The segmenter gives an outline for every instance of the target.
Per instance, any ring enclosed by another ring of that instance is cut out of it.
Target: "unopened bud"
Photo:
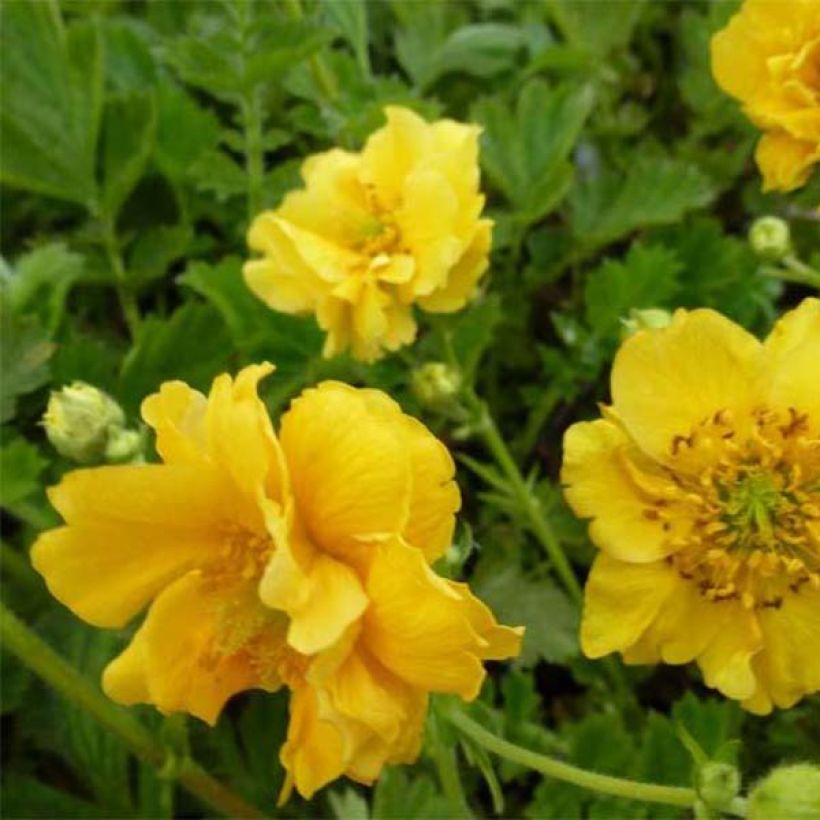
[[[782,766],[774,770],[762,780],[752,789],[748,799],[747,816],[748,820],[772,820],[772,818],[787,818],[791,820],[816,820],[820,815],[820,767],[806,763]]]
[[[789,224],[785,220],[774,216],[763,216],[754,221],[749,231],[749,241],[755,253],[764,258],[774,261],[780,260],[792,252]]]
[[[429,362],[414,371],[412,377],[412,388],[416,397],[423,406],[434,408],[446,404],[458,395],[461,385],[461,377],[457,370],[441,362]]]
[[[697,773],[696,788],[699,797],[709,808],[715,810],[719,813],[725,811],[730,805],[739,792],[741,784],[740,775],[736,767],[728,763],[714,762],[709,762],[700,767]]]
[[[84,463],[102,460],[112,431],[121,430],[125,420],[123,409],[109,396],[94,386],[81,382],[76,382],[58,391],[52,392],[43,421],[47,437],[60,454],[77,462]]]
[[[630,312],[629,317],[621,320],[622,324],[622,340],[641,330],[652,329],[661,329],[666,327],[672,322],[672,315],[670,311],[658,308],[638,309],[633,308]]]
[[[113,428],[110,432],[104,455],[106,461],[114,463],[128,462],[135,458],[141,451],[144,443],[142,433],[136,430],[120,428]]]

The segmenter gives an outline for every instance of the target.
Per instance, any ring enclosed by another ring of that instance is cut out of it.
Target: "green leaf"
[[[616,3],[609,0],[551,0],[547,7],[554,21],[570,44],[586,48],[602,59],[610,51],[627,45],[646,0],[620,0]]]
[[[0,297],[0,371],[3,375],[3,384],[0,393],[0,423],[5,423],[15,416],[18,398],[44,385],[49,379],[48,362],[55,348],[35,316],[20,317],[13,314],[9,306],[7,297],[3,293]]]
[[[6,286],[11,309],[16,314],[35,313],[49,334],[53,336],[60,324],[64,314],[66,297],[74,284],[81,280],[85,271],[85,260],[83,256],[70,250],[62,243],[51,243],[39,247],[19,258],[14,271],[1,278]]]
[[[116,95],[147,90],[156,86],[159,81],[158,66],[150,48],[154,33],[135,19],[123,17],[104,17],[101,24],[101,33],[104,46],[105,60],[105,77],[107,90]]]
[[[490,294],[477,300],[459,314],[452,332],[452,341],[453,351],[460,366],[464,379],[469,383],[473,381],[479,363],[484,353],[492,343],[497,328],[503,316],[501,301],[497,294]]]
[[[367,801],[358,793],[348,786],[344,791],[338,790],[334,790],[329,793],[328,797],[334,816],[340,820],[368,820],[369,814]]]
[[[233,196],[242,195],[247,191],[248,181],[245,170],[232,158],[226,153],[217,149],[211,149],[201,153],[196,161],[190,167],[190,174],[199,190],[213,193],[219,201],[223,202]]]
[[[580,242],[590,246],[604,245],[619,239],[641,227],[675,222],[692,209],[705,206],[714,198],[714,190],[708,178],[696,167],[680,160],[656,155],[642,156],[636,151],[625,174],[603,171],[576,186],[570,198],[573,231]]]
[[[594,97],[591,87],[566,84],[552,88],[541,80],[533,80],[523,88],[513,113],[497,98],[482,101],[474,107],[473,116],[484,125],[482,163],[491,180],[505,195],[526,223],[535,222],[555,208],[567,193],[573,174],[568,158],[579,136],[582,127],[592,108]]]
[[[492,77],[511,68],[525,44],[524,35],[520,27],[501,23],[475,23],[458,28],[450,34],[433,54],[428,63],[420,84],[424,87],[428,87],[444,76],[450,73],[462,73],[484,79]]]
[[[127,269],[129,281],[135,288],[163,277],[172,263],[185,255],[192,238],[191,230],[185,226],[162,225],[147,229],[139,234],[129,250]]]
[[[449,817],[451,813],[450,806],[427,775],[409,772],[401,767],[389,767],[384,769],[378,780],[374,791],[372,811],[372,816],[381,820],[424,820],[435,817]]]
[[[649,712],[643,733],[639,756],[639,778],[645,781],[673,785],[686,786],[691,785],[692,760],[679,738],[674,725],[668,718],[655,712]],[[672,816],[680,816],[680,810]]]
[[[167,82],[159,86],[157,94],[157,129],[155,145],[155,159],[162,171],[171,179],[177,181],[183,180],[189,170],[204,153],[216,150],[220,136],[219,122],[213,112],[199,106],[190,95],[171,83]]]
[[[366,0],[335,0],[335,2],[321,4],[321,10],[329,19],[332,25],[336,28],[352,47],[362,74],[365,78],[371,76],[371,69],[368,48],[369,37]]]
[[[38,448],[22,438],[15,438],[4,443],[0,449],[0,506],[6,509],[10,509],[40,488],[40,476],[48,463],[41,455]]]
[[[714,757],[722,746],[738,736],[743,718],[743,714],[735,702],[714,698],[702,700],[689,691],[683,698],[675,703],[672,708],[672,718],[682,724],[709,757]]]
[[[103,143],[102,202],[103,212],[111,221],[115,221],[120,209],[142,175],[153,149],[157,118],[156,102],[151,92],[134,92],[110,100],[106,103],[103,128]]]
[[[499,621],[507,624],[526,626],[522,650],[518,662],[524,666],[533,666],[540,658],[555,663],[564,663],[579,653],[578,637],[579,617],[576,608],[563,591],[548,578],[534,579],[526,575],[516,565],[502,565],[489,561],[485,567],[480,566],[472,583],[479,597],[490,606]]]
[[[0,142],[3,146],[3,159],[0,177],[7,184],[93,208],[96,198],[95,163],[103,85],[101,40],[95,21],[81,21],[65,27],[56,4],[50,0],[18,0],[4,5],[1,47],[3,52],[2,91],[3,104],[0,113]]]
[[[123,361],[119,396],[132,412],[144,397],[152,393],[166,380],[181,379],[197,389],[206,390],[215,376],[227,368],[231,345],[227,330],[218,313],[212,306],[188,302],[167,319],[151,316],[143,322],[133,347]]]
[[[678,289],[677,276],[682,266],[676,255],[665,246],[635,243],[622,261],[607,260],[587,276],[584,293],[585,315],[587,323],[593,331],[601,337],[617,339],[621,329],[621,319],[627,317],[632,308],[664,307],[670,304]]]
[[[2,801],[4,816],[11,818],[42,818],[48,820],[55,818],[100,818],[111,817],[109,812],[87,800],[63,790],[55,788],[29,776],[11,772],[4,776],[2,786]]]
[[[270,309],[247,288],[241,273],[242,261],[235,257],[228,257],[217,265],[193,263],[179,280],[207,299],[222,316],[229,329],[236,347],[252,360],[266,358],[276,364],[281,376],[292,376],[303,371],[308,362],[319,355],[321,348],[321,334],[313,321],[276,312]]]

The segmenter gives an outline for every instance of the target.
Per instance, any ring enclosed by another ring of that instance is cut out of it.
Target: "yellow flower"
[[[292,689],[291,724],[281,758],[289,773],[284,797],[293,785],[306,796],[343,773],[369,784],[387,762],[407,762],[418,756],[429,691],[452,692],[475,698],[484,676],[482,659],[516,655],[521,631],[498,626],[487,609],[463,585],[440,579],[428,566],[449,546],[460,498],[449,453],[419,422],[407,416],[384,393],[328,382],[304,393],[284,416],[279,439],[256,392],[258,380],[272,370],[270,364],[245,368],[236,379],[218,376],[207,398],[180,382],[167,383],[143,404],[143,418],[154,428],[162,464],[105,467],[71,472],[49,495],[67,525],[40,535],[31,557],[54,595],[90,624],[119,628],[148,605],[148,613],[128,647],[104,671],[103,686],[108,695],[122,704],[152,703],[164,712],[186,711],[214,724],[228,697],[247,688]]]
[[[581,635],[584,652],[594,658],[619,650],[629,663],[686,663],[696,659],[707,683],[758,714],[789,706],[820,687],[820,656],[815,650],[820,616],[820,300],[809,299],[781,319],[764,344],[713,310],[678,311],[668,328],[638,332],[622,345],[612,370],[612,404],[599,420],[574,424],[566,434],[562,477],[569,503],[578,515],[591,519],[590,536],[602,552],[595,560],[587,585]]]
[[[250,247],[264,256],[245,264],[244,275],[249,288],[273,309],[289,313],[313,313],[327,335],[324,353],[329,357],[350,348],[356,358],[369,361],[413,341],[417,330],[411,306],[434,312],[454,312],[465,305],[487,267],[492,221],[479,218],[485,201],[479,190],[478,128],[446,120],[429,124],[407,108],[387,107],[387,124],[371,135],[360,154],[334,149],[308,158],[301,169],[305,187],[288,194],[278,210],[261,213],[252,224],[247,238]]]
[[[756,159],[764,178],[764,190],[790,191],[804,184],[808,179],[812,166],[820,160],[820,16],[816,0],[745,0],[741,9],[711,41],[712,71],[722,89],[742,102],[745,114],[765,133],[757,146]]]

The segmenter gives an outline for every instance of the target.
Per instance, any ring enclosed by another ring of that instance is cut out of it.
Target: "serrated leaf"
[[[435,817],[449,817],[451,813],[450,805],[427,775],[411,772],[401,767],[388,767],[382,771],[374,791],[372,811],[372,816],[381,820],[424,820]]]
[[[186,226],[161,225],[146,230],[140,233],[129,250],[127,269],[130,284],[135,287],[149,283],[164,276],[172,263],[184,255],[192,238],[190,229]]]
[[[218,312],[212,306],[188,302],[167,319],[152,316],[144,321],[132,348],[123,361],[119,395],[132,412],[145,397],[156,390],[163,381],[181,379],[195,388],[207,391],[213,378],[227,368],[231,345],[227,330]]]
[[[690,692],[672,706],[672,718],[680,722],[709,757],[713,757],[724,744],[734,739],[739,732],[743,716],[736,703],[713,698],[702,700]]]
[[[267,358],[276,364],[281,375],[290,375],[303,369],[308,361],[318,356],[321,349],[321,335],[313,321],[273,311],[253,295],[244,282],[241,271],[242,263],[237,257],[228,257],[217,265],[193,263],[179,280],[206,298],[222,315],[237,348],[253,359]]]
[[[552,17],[565,37],[571,44],[583,47],[601,57],[607,52],[626,45],[629,41],[634,27],[647,0],[622,0],[614,3],[609,0],[551,0],[547,7]]]
[[[248,180],[245,170],[239,166],[236,161],[223,151],[215,149],[202,152],[199,157],[190,167],[190,174],[199,190],[212,192],[218,200],[224,201],[231,197],[244,194],[248,186]]]
[[[3,145],[2,180],[13,186],[92,207],[96,199],[95,161],[103,85],[101,41],[95,21],[83,21],[64,26],[57,4],[48,0],[20,0],[4,4],[1,47],[3,55],[2,88],[3,105],[0,114],[0,141]]]
[[[134,92],[108,100],[106,104],[103,127],[102,174],[102,208],[108,219],[115,221],[120,209],[142,175],[153,149],[157,119],[157,108],[153,94],[149,92]]]
[[[479,597],[488,604],[501,622],[512,625],[526,625],[526,631],[518,662],[526,667],[534,665],[540,658],[555,663],[563,663],[579,653],[578,636],[579,616],[576,608],[563,591],[547,578],[535,580],[527,576],[515,565],[500,566],[496,564],[487,566],[486,571],[478,571],[472,582]]]
[[[49,380],[49,371],[48,362],[54,350],[54,346],[49,340],[48,335],[34,316],[17,316],[12,313],[5,294],[0,294],[0,371],[3,375],[3,385],[0,394],[0,423],[4,423],[14,417],[18,398],[40,387]]]
[[[152,88],[158,83],[159,77],[158,67],[151,49],[150,40],[154,32],[137,20],[124,17],[104,17],[101,23],[101,33],[104,46],[105,58],[104,70],[107,89],[114,94],[125,94]]]
[[[584,293],[586,323],[600,337],[617,339],[621,326],[620,320],[628,316],[631,309],[662,307],[668,305],[678,289],[677,275],[682,266],[676,255],[664,246],[635,243],[623,261],[607,260],[587,276]]]
[[[711,201],[715,193],[709,179],[696,167],[681,160],[656,155],[642,156],[637,151],[625,174],[603,171],[576,185],[570,198],[573,232],[580,241],[591,246],[603,245],[617,240],[641,227],[670,223],[679,219],[690,210],[704,206]]]
[[[40,485],[39,477],[48,463],[41,455],[37,447],[22,438],[15,438],[4,443],[0,449],[0,506],[6,509],[12,509],[14,505],[39,489]]]
[[[491,294],[475,301],[459,315],[452,333],[452,347],[466,381],[471,382],[474,378],[477,367],[485,351],[492,343],[496,329],[502,318],[503,313],[500,300],[497,294]]]
[[[322,4],[321,10],[352,47],[363,76],[369,77],[371,73],[370,61],[368,51],[368,42],[369,38],[366,0],[335,0],[335,2]]]
[[[63,316],[66,297],[73,285],[81,279],[85,271],[85,260],[83,256],[70,250],[62,243],[51,243],[37,248],[18,259],[14,270],[0,276],[7,293],[12,312],[18,314],[29,313],[36,314],[50,336],[55,333]]]
[[[674,725],[667,717],[651,711],[647,717],[642,737],[639,754],[639,778],[645,781],[672,785],[689,786],[691,781],[692,760],[679,738]]]
[[[473,116],[484,125],[482,164],[495,185],[502,191],[527,223],[537,221],[556,207],[567,192],[572,178],[572,167],[568,159],[593,104],[594,97],[591,87],[566,84],[553,88],[541,80],[533,80],[526,85],[520,95],[514,113],[499,99],[484,100],[474,107]]]

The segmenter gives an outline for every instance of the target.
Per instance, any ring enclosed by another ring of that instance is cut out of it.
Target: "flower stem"
[[[439,741],[435,745],[435,749],[433,755],[441,785],[450,807],[450,816],[460,820],[469,818],[473,816],[467,804],[458,770],[456,752],[454,748],[448,748]]]
[[[107,729],[118,736],[138,758],[160,770],[166,765],[169,751],[146,727],[130,714],[103,696],[95,686],[59,655],[0,602],[0,639],[4,648],[16,655],[24,664],[67,699],[87,711]],[[177,779],[183,788],[226,817],[249,818],[265,818],[265,814],[245,801],[220,782],[212,777],[193,761],[188,759],[178,768]]]
[[[319,54],[313,54],[309,59],[310,70],[317,85],[328,101],[332,102],[339,96],[339,88],[333,73],[329,70],[325,62]],[[304,19],[304,12],[300,0],[286,0],[287,9],[291,19],[298,21]]]
[[[697,798],[694,789],[639,782],[589,771],[528,750],[497,737],[462,712],[455,709],[447,713],[447,717],[462,733],[487,750],[501,757],[539,772],[547,776],[590,790],[622,798],[686,807],[693,807]]]
[[[509,450],[486,404],[477,397],[473,396],[467,398],[476,410],[478,419],[477,430],[508,482],[520,509],[526,515],[530,529],[544,548],[551,561],[556,572],[570,596],[578,603],[582,598],[581,587],[564,552],[549,522],[544,515],[539,502],[530,489]]]
[[[134,294],[128,285],[126,272],[119,243],[112,220],[107,217],[103,217],[103,242],[109,263],[114,274],[116,290],[125,321],[132,339],[136,338],[141,321],[138,306]]]
[[[264,165],[262,139],[262,127],[259,94],[256,87],[248,90],[242,100],[241,109],[244,129],[246,170],[248,182],[247,203],[249,224],[260,211],[264,178]]]

